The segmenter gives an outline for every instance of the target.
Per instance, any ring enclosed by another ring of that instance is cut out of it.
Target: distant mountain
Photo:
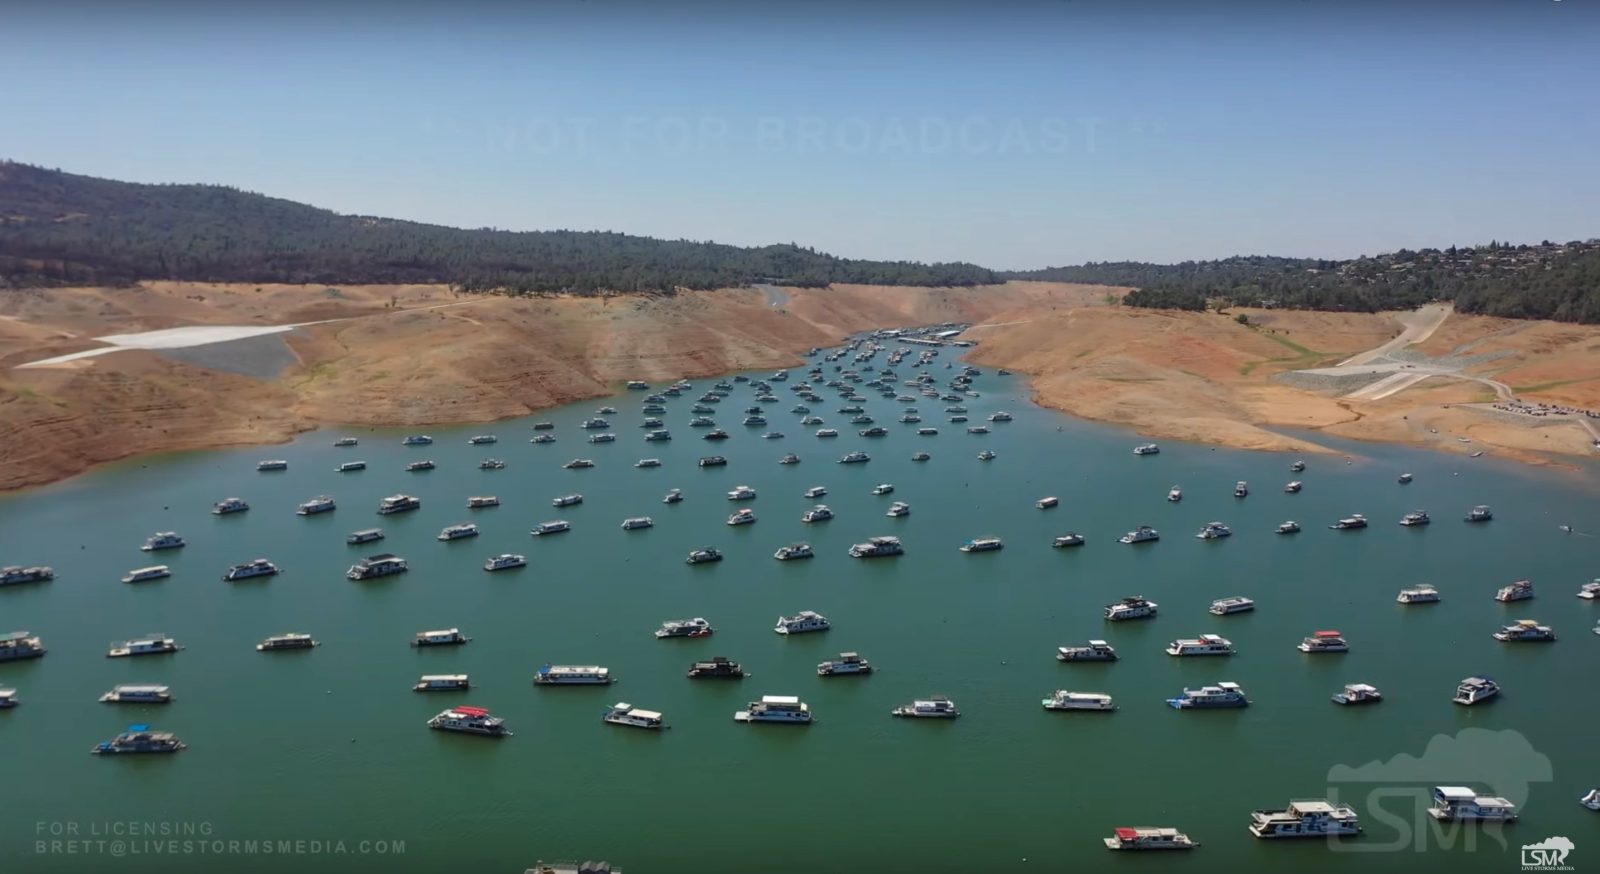
[[[147,279],[255,282],[364,283],[441,282],[469,290],[590,293],[601,291],[659,292],[738,286],[758,281],[813,287],[839,282],[923,286],[975,285],[999,281],[992,271],[965,263],[930,264],[843,259],[791,244],[748,248],[704,242],[670,241],[609,232],[468,230],[374,217],[344,215],[294,202],[214,185],[148,185],[102,179],[10,162],[0,162],[0,285],[119,285]]]
[[[1408,250],[1348,260],[1329,260],[1250,256],[1164,265],[1133,262],[1096,263],[1006,274],[1007,278],[1134,286],[1123,302],[1134,306],[1195,310],[1228,305],[1370,312],[1411,308],[1431,301],[1452,300],[1458,311],[1514,318],[1540,318],[1574,322],[1600,323],[1600,240],[1515,245],[1497,242],[1466,248]]]

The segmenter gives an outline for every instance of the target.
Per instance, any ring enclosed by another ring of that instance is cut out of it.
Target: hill
[[[934,286],[967,286],[997,282],[993,272],[970,264],[930,264],[843,259],[791,244],[750,248],[682,240],[670,241],[609,232],[470,230],[366,216],[344,215],[303,204],[215,185],[146,185],[103,179],[10,162],[0,162],[0,286],[126,285],[141,280],[333,284],[446,283],[462,290],[531,293],[657,292],[734,287],[760,281],[796,287],[821,287],[833,283]]]
[[[1011,278],[1137,287],[1123,301],[1129,305],[1165,309],[1205,310],[1209,305],[1366,312],[1408,309],[1433,301],[1453,301],[1459,312],[1514,318],[1600,323],[1600,240],[1514,245],[1498,242],[1467,248],[1406,250],[1348,260],[1330,260],[1248,256],[1165,265],[1134,262],[1096,263],[1009,274]]]

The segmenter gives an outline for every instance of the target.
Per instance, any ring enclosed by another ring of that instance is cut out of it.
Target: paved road
[[[1406,346],[1426,341],[1448,317],[1454,311],[1451,304],[1433,304],[1423,306],[1412,312],[1403,314],[1398,317],[1404,328],[1398,336],[1375,348],[1358,354],[1340,363],[1341,367],[1367,364],[1385,358],[1390,354]]]

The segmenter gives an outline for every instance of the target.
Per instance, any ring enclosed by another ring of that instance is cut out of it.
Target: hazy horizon
[[[134,182],[222,184],[338,211],[470,228],[601,230],[744,245],[792,242],[848,258],[972,262],[1003,271],[1099,261],[1186,261],[1252,254],[1341,258],[1405,248],[1594,238],[1600,225],[1600,175],[1593,172],[1600,76],[1588,58],[1600,32],[1592,3],[1417,3],[1399,9],[1365,3],[1116,4],[1089,0],[766,7],[705,2],[670,6],[566,0],[520,9],[501,4],[206,7],[200,4],[9,3],[0,42],[0,76],[25,86],[0,90],[0,158]]]

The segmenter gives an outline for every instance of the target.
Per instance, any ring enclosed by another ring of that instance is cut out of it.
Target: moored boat
[[[593,665],[562,665],[544,664],[537,669],[532,681],[538,685],[608,685],[613,681],[608,667]]]
[[[1176,709],[1221,709],[1246,707],[1249,703],[1240,686],[1233,682],[1220,682],[1215,685],[1204,686],[1198,689],[1192,689],[1185,687],[1179,697],[1167,699],[1167,704]]]
[[[1497,683],[1489,676],[1473,676],[1465,679],[1459,684],[1452,701],[1456,703],[1469,706],[1474,705],[1498,696],[1501,690]]]
[[[602,721],[610,724],[654,730],[667,728],[662,713],[642,709],[625,702],[618,702],[602,713]]]
[[[398,555],[387,553],[373,555],[361,560],[349,568],[346,575],[348,579],[359,581],[379,578],[407,572],[409,568],[407,561]]]
[[[445,691],[461,691],[471,689],[469,674],[454,674],[452,675],[423,675],[413,687],[413,691],[422,692]]]
[[[1551,627],[1539,624],[1536,620],[1528,619],[1522,619],[1504,627],[1493,633],[1494,639],[1504,642],[1552,642],[1557,639],[1557,635]]]
[[[1056,659],[1065,662],[1083,661],[1087,662],[1110,661],[1116,661],[1118,656],[1114,648],[1103,640],[1089,640],[1085,646],[1064,646],[1058,647]]]
[[[831,627],[827,618],[813,611],[806,610],[800,612],[793,616],[780,616],[774,628],[775,633],[789,635],[826,631]]]
[[[186,745],[172,733],[152,731],[148,724],[129,725],[128,730],[118,734],[112,740],[103,742],[91,748],[90,753],[102,755],[174,753],[185,749]]]
[[[1112,836],[1103,839],[1105,845],[1109,850],[1120,851],[1165,850],[1187,850],[1197,848],[1200,844],[1174,828],[1156,827],[1116,827]]]
[[[159,532],[153,535],[140,547],[142,551],[158,551],[181,548],[186,545],[186,540],[174,532],[168,532]]]
[[[1432,792],[1432,804],[1426,809],[1430,816],[1442,821],[1485,821],[1514,822],[1519,818],[1515,803],[1503,797],[1481,795],[1471,788],[1462,786],[1436,786]]]
[[[1343,705],[1353,705],[1375,703],[1381,701],[1382,695],[1376,688],[1368,684],[1358,683],[1354,684],[1346,684],[1340,692],[1332,696],[1333,703]]]
[[[221,578],[225,581],[238,581],[248,579],[273,576],[280,573],[280,568],[272,562],[264,558],[258,558],[248,562],[234,565],[229,568]]]
[[[706,619],[699,617],[690,619],[670,620],[663,623],[653,634],[659,639],[682,637],[695,638],[711,636],[715,631]]]
[[[120,579],[124,583],[135,583],[164,578],[171,576],[170,568],[166,565],[157,565],[148,567],[131,570]]]
[[[1318,630],[1311,636],[1305,638],[1296,646],[1300,651],[1306,653],[1341,653],[1349,651],[1349,647],[1347,642],[1338,631],[1330,630]]]
[[[739,663],[722,656],[717,656],[708,661],[696,662],[692,664],[687,673],[688,677],[692,679],[705,679],[709,678],[726,679],[736,679],[748,676]]]
[[[170,703],[172,699],[169,688],[164,685],[117,685],[110,691],[100,696],[99,701],[106,703],[150,703],[161,704]]]
[[[1141,596],[1129,596],[1105,607],[1104,612],[1105,619],[1112,621],[1122,621],[1155,617],[1159,605]]]
[[[1335,804],[1325,800],[1294,800],[1284,809],[1261,809],[1252,812],[1249,830],[1255,837],[1265,839],[1292,838],[1325,838],[1335,836],[1359,834],[1361,830],[1355,811],[1348,806]]]
[[[1118,709],[1111,696],[1103,693],[1081,692],[1066,690],[1057,690],[1048,698],[1042,699],[1041,703],[1044,709],[1062,711],[1080,710],[1109,712]]]
[[[417,632],[410,644],[415,647],[427,647],[463,645],[471,641],[471,637],[466,636],[457,628],[450,628],[446,629],[434,630]]]
[[[1425,603],[1431,603],[1440,601],[1440,595],[1434,586],[1426,584],[1421,584],[1401,590],[1396,599],[1398,603],[1406,604]]]
[[[863,675],[872,673],[874,669],[870,663],[855,652],[846,652],[841,654],[837,660],[829,660],[818,664],[816,669],[819,676]]]
[[[107,652],[107,657],[116,658],[175,653],[182,649],[173,638],[161,633],[152,633],[143,637],[121,642],[113,642]]]
[[[1213,601],[1208,610],[1211,614],[1220,616],[1243,612],[1253,611],[1255,607],[1254,601],[1248,597],[1238,596],[1233,596]]]
[[[931,695],[927,698],[915,700],[908,704],[891,709],[891,715],[896,717],[915,718],[951,719],[959,717],[960,713],[953,701],[942,695]]]
[[[1520,580],[1498,590],[1495,596],[1495,600],[1505,603],[1532,599],[1534,595],[1533,585],[1530,580]]]
[[[270,636],[255,646],[257,651],[263,652],[314,648],[320,645],[311,635],[303,633],[287,633],[280,635]]]
[[[488,558],[484,564],[484,570],[491,572],[522,567],[527,564],[526,557],[519,554],[502,554]]]
[[[736,721],[749,723],[810,724],[813,720],[809,707],[796,696],[764,695],[760,701],[751,703],[743,710],[738,711],[733,715]]]
[[[815,555],[809,543],[798,542],[779,548],[774,554],[774,558],[780,561],[811,558]]]
[[[460,706],[445,710],[428,720],[426,724],[431,729],[480,735],[494,737],[508,737],[513,734],[506,726],[503,718],[493,716],[486,708],[467,706]]]

